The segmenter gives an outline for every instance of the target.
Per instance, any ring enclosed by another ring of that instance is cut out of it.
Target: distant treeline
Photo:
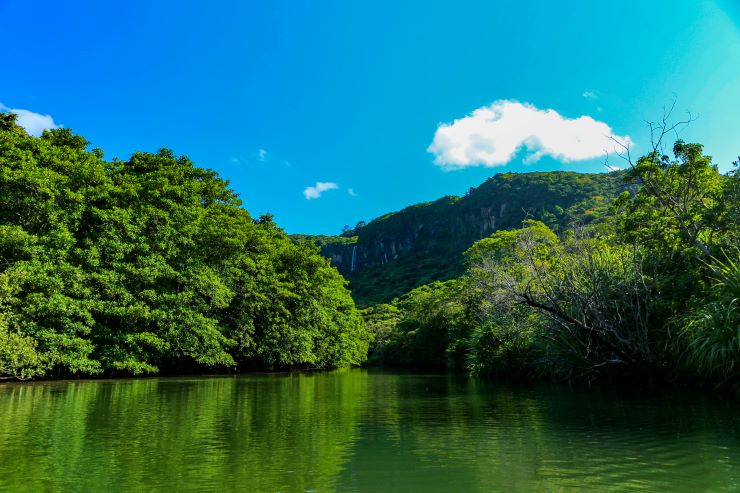
[[[39,139],[28,135],[15,121],[15,114],[0,114],[0,378],[89,375],[135,375],[144,373],[340,367],[364,363],[370,337],[342,278],[313,245],[292,243],[268,216],[252,219],[225,180],[164,148],[155,154],[135,152],[129,160],[105,160],[101,149],[88,150],[88,141],[66,129],[47,130]]]
[[[456,279],[422,286],[390,302],[365,309],[363,314],[374,336],[370,361],[382,364],[460,369],[479,375],[508,378],[544,378],[586,381],[613,379],[710,384],[740,389],[740,176],[737,161],[731,174],[720,174],[700,145],[677,141],[668,157],[657,144],[654,151],[634,162],[621,175],[624,191],[600,210],[598,221],[577,222],[556,232],[544,221],[526,220],[520,229],[501,230],[477,242],[464,253],[465,273]]]

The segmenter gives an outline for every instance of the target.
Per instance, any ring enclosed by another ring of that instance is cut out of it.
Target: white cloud
[[[526,149],[525,162],[534,162],[546,155],[564,162],[596,158],[621,148],[614,140],[624,145],[630,145],[630,137],[615,135],[609,125],[584,115],[574,119],[564,117],[552,109],[541,110],[532,105],[508,100],[499,100],[488,106],[477,109],[472,114],[449,123],[440,123],[432,143],[427,150],[435,155],[435,163],[447,170],[479,165],[490,167],[505,165],[513,159],[522,148]]]
[[[333,190],[339,188],[338,184],[331,182],[317,182],[314,186],[310,186],[305,188],[303,192],[304,196],[307,200],[316,199],[320,198],[322,193],[329,190]]]
[[[594,91],[587,90],[582,93],[582,97],[586,99],[593,100],[598,99],[598,94]]]
[[[349,188],[348,187],[347,192],[350,196],[355,197],[357,196],[357,194],[354,190],[353,188]]]
[[[263,162],[266,160],[268,152],[264,149],[260,148],[258,151],[258,156],[259,160]]]
[[[0,103],[0,111],[5,111],[17,114],[18,115],[17,122],[22,127],[31,135],[36,136],[40,136],[45,129],[49,129],[58,128],[59,125],[56,124],[51,116],[33,112],[29,110],[10,108]]]

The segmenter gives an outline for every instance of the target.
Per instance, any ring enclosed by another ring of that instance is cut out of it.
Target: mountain
[[[463,268],[462,253],[476,241],[498,230],[518,228],[526,218],[541,220],[557,231],[562,231],[577,223],[586,224],[601,219],[622,186],[619,173],[586,174],[571,172],[498,173],[463,196],[446,196],[432,202],[418,204],[379,217],[339,236],[293,235],[295,241],[312,241],[320,247],[322,252],[350,282],[350,288],[357,303],[362,306],[386,302],[418,286],[437,280],[444,280],[461,275]]]

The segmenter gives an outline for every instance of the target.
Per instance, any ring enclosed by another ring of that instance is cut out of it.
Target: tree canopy
[[[369,337],[341,276],[311,245],[293,243],[269,217],[253,219],[224,179],[165,148],[155,153],[136,152],[127,160],[106,161],[100,149],[88,150],[89,142],[67,129],[46,130],[39,139],[28,135],[14,121],[13,114],[0,114],[0,374],[21,378],[43,375],[141,374],[162,371],[189,371],[310,367],[323,368],[355,365],[365,361]]]

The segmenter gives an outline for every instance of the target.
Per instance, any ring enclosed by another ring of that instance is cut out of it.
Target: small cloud
[[[351,197],[356,197],[357,195],[357,193],[352,189],[354,188],[348,188],[347,191],[348,195],[353,196]]]
[[[230,159],[232,163],[238,163],[240,162],[239,158],[235,157],[236,156],[231,156]]]
[[[331,182],[316,182],[315,186],[310,186],[305,188],[303,192],[304,196],[307,200],[316,199],[320,198],[322,193],[329,190],[333,190],[339,188],[338,184]]]
[[[610,126],[585,115],[574,119],[564,117],[552,109],[542,110],[530,104],[507,100],[499,100],[488,106],[477,109],[471,114],[450,123],[440,124],[428,149],[435,157],[434,162],[445,170],[450,170],[473,166],[495,167],[505,165],[514,159],[521,149],[525,149],[527,153],[524,158],[524,163],[533,163],[546,156],[565,162],[598,158],[609,152],[631,144],[630,137],[614,134]]]
[[[17,123],[27,131],[29,135],[40,136],[44,130],[52,129],[60,127],[58,126],[50,115],[45,115],[33,112],[29,110],[10,108],[0,103],[0,111],[6,111],[18,115]]]
[[[589,100],[594,100],[598,99],[598,94],[594,91],[587,90],[582,93],[582,97]]]
[[[258,159],[262,162],[264,162],[266,160],[268,153],[265,149],[261,148],[258,151]]]

